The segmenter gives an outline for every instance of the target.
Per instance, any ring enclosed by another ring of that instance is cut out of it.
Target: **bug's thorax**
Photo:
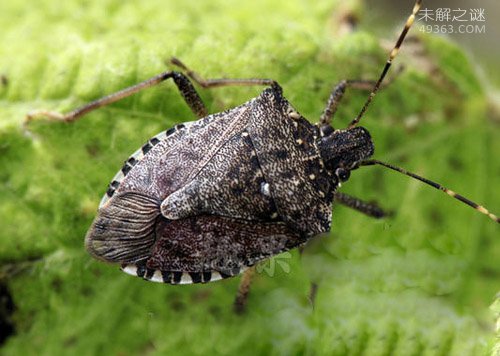
[[[340,182],[347,180],[349,176],[350,170],[356,168],[358,164],[372,156],[374,152],[374,146],[369,132],[364,127],[356,127],[348,129],[334,130],[331,127],[321,128],[324,135],[319,139],[318,144],[323,161],[327,170],[337,177]]]

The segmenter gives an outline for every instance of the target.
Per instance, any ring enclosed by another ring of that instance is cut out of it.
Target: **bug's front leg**
[[[373,81],[349,80],[342,80],[336,85],[330,94],[328,99],[327,104],[320,118],[320,127],[325,126],[330,126],[333,118],[337,110],[338,106],[344,95],[347,88],[350,87],[370,90],[374,82]]]
[[[385,211],[381,208],[376,203],[372,202],[366,202],[360,199],[351,196],[344,193],[336,192],[334,196],[334,200],[339,203],[371,217],[378,219],[386,217],[392,215],[392,213]]]
[[[351,88],[356,89],[369,91],[372,90],[376,83],[376,80],[342,80],[334,87],[328,99],[327,104],[320,118],[320,127],[326,126],[330,126],[333,118],[337,110],[338,106],[344,95],[347,88]],[[403,67],[400,67],[393,77],[384,84],[383,83],[382,87],[386,87],[391,84],[394,79],[403,69]]]

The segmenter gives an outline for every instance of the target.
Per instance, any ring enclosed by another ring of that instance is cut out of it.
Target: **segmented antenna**
[[[417,0],[414,6],[411,14],[408,18],[406,22],[405,26],[398,39],[396,44],[392,50],[388,59],[380,76],[378,80],[375,84],[364,105],[359,113],[354,120],[352,120],[348,127],[349,129],[355,127],[359,122],[376,94],[392,63],[392,62],[398,53],[399,49],[407,34],[414,21],[415,17],[419,10],[421,6],[422,0]]]
[[[405,170],[399,167],[386,163],[382,162],[378,160],[371,159],[360,163],[360,166],[380,165],[398,172],[418,180],[437,189],[442,191],[452,197],[468,205],[483,214],[487,216],[498,223],[500,223],[500,218],[487,210],[486,208],[451,190],[441,185],[426,178],[420,176],[416,174]]]

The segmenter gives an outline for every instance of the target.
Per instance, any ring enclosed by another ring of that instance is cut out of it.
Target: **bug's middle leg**
[[[388,216],[392,213],[385,211],[375,203],[367,202],[351,196],[344,193],[336,192],[334,196],[335,201],[341,204],[351,208],[371,217],[379,219]],[[314,308],[316,296],[318,292],[318,286],[319,288],[318,282],[312,281],[309,288],[308,298],[310,305]],[[301,254],[304,252],[304,247],[298,249]]]
[[[312,308],[316,307],[315,306],[315,302],[318,290],[319,285],[317,281],[312,280],[310,283],[309,290],[307,297],[307,299]],[[301,257],[304,253],[306,248],[307,248],[308,244],[299,247],[298,250]]]
[[[242,314],[245,310],[246,305],[248,298],[248,296],[252,279],[255,273],[255,266],[246,270],[241,278],[240,284],[238,290],[234,303],[234,311],[238,314]]]

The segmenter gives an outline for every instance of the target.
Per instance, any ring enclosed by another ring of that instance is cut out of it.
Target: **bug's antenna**
[[[498,223],[500,223],[500,218],[487,210],[486,208],[451,190],[435,182],[411,172],[405,170],[399,167],[386,163],[376,160],[371,159],[360,163],[360,166],[380,165],[416,179],[437,189],[442,191],[452,197],[470,206],[481,213],[487,216]]]
[[[375,84],[364,105],[359,113],[354,120],[353,119],[347,128],[352,128],[356,126],[359,122],[366,111],[369,105],[378,91],[380,86],[388,71],[391,65],[393,60],[398,53],[399,49],[407,34],[414,21],[415,17],[419,10],[422,4],[422,0],[417,0],[414,6],[411,14],[408,18],[405,25],[403,30],[400,35],[394,47],[391,52],[389,57],[380,76],[378,80]]]

